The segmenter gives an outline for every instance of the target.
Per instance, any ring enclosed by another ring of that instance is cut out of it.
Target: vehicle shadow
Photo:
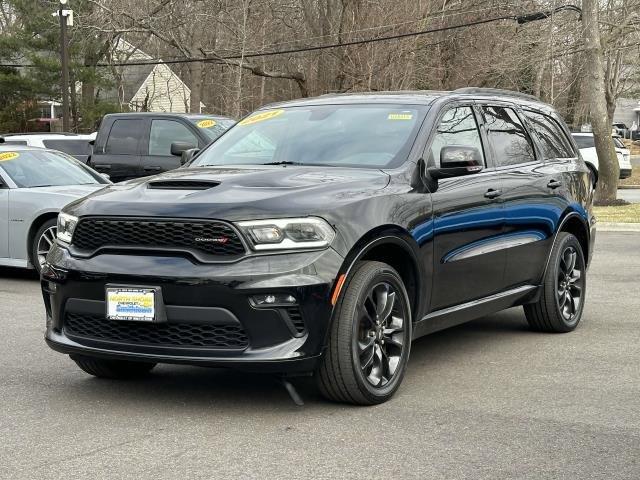
[[[226,369],[216,369],[169,365],[161,365],[156,368],[151,375],[143,379],[124,381],[114,381],[74,375],[74,381],[64,386],[66,393],[78,401],[94,401],[123,404],[128,408],[192,410],[207,408],[230,412],[263,410],[299,411],[276,376],[250,373]],[[533,334],[528,328],[521,309],[512,309],[418,339],[413,343],[408,374],[404,382],[428,381],[428,376],[442,374],[459,355],[472,355],[475,350],[491,349],[499,344],[512,341],[513,337]],[[308,377],[300,377],[292,380],[305,403],[304,409],[333,409],[335,405],[323,399],[315,387],[313,379]]]
[[[8,267],[0,267],[0,280],[4,279],[11,280],[21,279],[30,280],[39,280],[39,277],[35,270],[31,269],[27,269]]]

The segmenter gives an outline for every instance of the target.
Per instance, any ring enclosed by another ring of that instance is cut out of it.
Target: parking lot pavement
[[[521,309],[514,309],[421,339],[413,345],[409,369],[398,395],[387,404],[366,408],[326,403],[303,381],[300,390],[307,404],[296,408],[282,387],[268,377],[200,368],[161,365],[147,381],[116,382],[93,379],[81,372],[69,359],[48,349],[42,340],[43,312],[36,278],[14,270],[0,270],[0,439],[0,479],[134,478],[171,479],[252,478],[325,478],[578,479],[638,479],[640,474],[640,235],[631,233],[600,233],[588,283],[588,300],[581,326],[574,333],[557,335],[531,333],[527,328]]]

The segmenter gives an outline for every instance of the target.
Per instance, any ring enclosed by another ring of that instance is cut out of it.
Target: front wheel
[[[534,330],[555,333],[562,333],[574,330],[580,322],[584,306],[586,290],[586,263],[580,243],[574,235],[566,232],[560,232],[557,238],[550,257],[543,283],[540,298],[536,303],[524,305],[524,310],[528,323]]]
[[[407,292],[400,276],[393,268],[381,262],[365,261],[358,264],[349,277],[336,307],[329,336],[328,346],[316,375],[318,386],[323,395],[331,400],[362,405],[371,405],[385,402],[397,391],[403,378],[409,356],[412,331],[411,314]]]

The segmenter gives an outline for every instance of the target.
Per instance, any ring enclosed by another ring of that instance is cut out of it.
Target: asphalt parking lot
[[[371,408],[353,407],[324,402],[305,382],[299,387],[307,405],[296,408],[282,387],[268,377],[199,368],[160,366],[147,381],[120,382],[96,380],[83,373],[67,358],[48,349],[43,342],[43,310],[36,277],[14,270],[0,270],[0,357],[0,479],[135,478],[170,479],[253,478],[397,478],[504,479],[508,478],[635,479],[640,477],[640,233],[599,233],[596,253],[588,279],[588,300],[582,324],[575,333],[560,335],[539,334],[528,331],[521,309],[514,309],[418,340],[413,346],[408,374],[397,396],[389,403]]]

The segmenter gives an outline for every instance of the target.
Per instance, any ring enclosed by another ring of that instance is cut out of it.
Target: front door
[[[140,164],[141,171],[139,175],[144,176],[157,174],[166,171],[175,169],[181,166],[181,157],[171,154],[171,144],[174,142],[180,142],[190,144],[194,149],[200,145],[197,136],[182,122],[175,120],[159,118],[155,118],[151,120],[149,133],[148,150],[142,157]]]
[[[487,156],[481,138],[477,114],[472,106],[461,104],[449,108],[442,116],[425,157],[428,164],[438,166],[440,159],[440,151],[446,145],[472,146],[482,152],[486,168],[479,173],[458,177],[439,180],[437,189],[432,192],[434,223],[434,251],[433,284],[431,296],[431,312],[485,297],[501,291],[505,261],[504,250],[495,247],[503,230],[504,216],[500,197],[501,185],[492,166],[487,163]]]

